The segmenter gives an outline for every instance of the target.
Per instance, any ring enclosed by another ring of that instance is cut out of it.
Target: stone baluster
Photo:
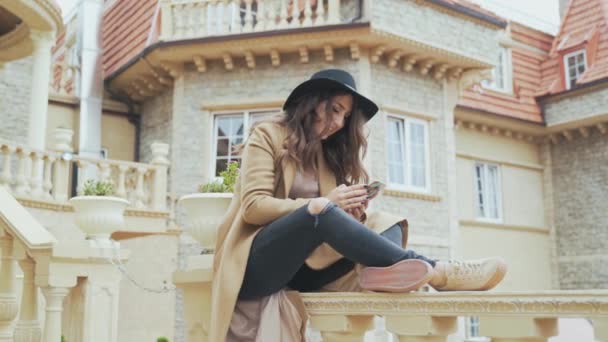
[[[42,197],[43,191],[43,176],[42,171],[43,173],[42,157],[40,152],[34,151],[30,153],[30,158],[32,162],[31,175],[30,181],[31,187],[31,197],[38,198]]]
[[[126,198],[127,196],[125,182],[126,184],[126,174],[129,169],[130,168],[126,165],[118,165],[118,175],[117,188],[115,194],[118,197],[122,198]]]
[[[197,28],[196,27],[196,13],[197,15],[196,7],[196,3],[187,3],[189,4],[185,4],[185,11],[184,15],[185,19],[185,33],[186,37],[194,37],[196,33]]]
[[[289,25],[287,21],[288,15],[287,8],[288,10],[287,0],[281,0],[280,9],[280,19],[279,23],[277,27],[279,29],[283,29],[288,28]]]
[[[266,21],[266,14],[265,1],[263,0],[257,0],[257,11],[255,16],[256,22],[254,29],[257,32],[262,31],[265,29]]]
[[[46,199],[52,199],[51,192],[53,187],[52,178],[52,167],[56,160],[56,157],[47,155],[43,158],[44,166],[43,189],[43,197]]]
[[[331,25],[340,23],[340,0],[328,0],[328,13],[327,24]]]
[[[317,26],[325,25],[326,21],[325,17],[325,13],[324,0],[317,0],[316,11],[315,15],[316,17],[314,24]]]
[[[267,14],[266,12],[266,17],[264,27],[265,30],[272,30],[276,29],[277,25],[276,24],[276,20],[277,14],[274,2],[271,2],[268,7]]]
[[[172,38],[173,34],[173,9],[172,0],[161,0],[161,40],[168,40]]]
[[[3,166],[2,173],[0,176],[0,186],[4,186],[9,192],[11,189],[12,178],[11,169],[11,154],[16,150],[9,146],[3,146],[1,150],[3,156],[3,160],[2,164]]]
[[[154,167],[152,190],[151,199],[152,197],[151,204],[153,210],[166,210],[167,185],[168,183],[168,170],[170,163],[168,159],[169,153],[169,145],[164,143],[156,142],[151,144],[152,155],[152,159],[151,163]]]
[[[82,160],[78,160],[77,162],[78,168],[77,195],[81,197],[84,193],[84,186],[86,179],[82,176],[86,174],[85,173],[90,164],[89,162]]]
[[[13,255],[13,238],[0,228],[0,289],[0,342],[13,342],[13,331],[12,322],[17,316],[19,310],[15,288],[15,280],[16,276],[15,271],[15,261]]]
[[[224,33],[238,33],[242,32],[243,28],[241,24],[240,9],[240,0],[227,0],[227,5],[223,4],[224,17],[223,15],[224,20],[228,22],[228,30]]]
[[[181,38],[185,36],[185,24],[184,13],[185,4],[178,4],[173,6],[173,11],[172,20],[174,24],[174,29],[173,36],[176,38]]]
[[[49,286],[42,288],[42,292],[46,300],[44,329],[43,340],[45,342],[61,342],[62,322],[63,300],[70,293],[70,288],[66,287],[59,287]]]
[[[317,316],[312,316],[310,320],[311,327],[321,332],[324,342],[340,342],[363,341],[366,332],[374,328],[374,315],[319,315]]]
[[[18,162],[18,166],[16,178],[17,182],[17,186],[15,190],[17,195],[24,195],[29,194],[30,190],[29,177],[31,167],[31,163],[29,161],[29,152],[22,148],[17,148]]]
[[[304,9],[304,19],[302,23],[302,27],[307,27],[312,26],[312,13],[311,0],[305,0]]]
[[[98,165],[99,175],[101,181],[106,182],[111,182],[111,169],[109,164],[104,162],[100,162]]]
[[[491,337],[492,342],[512,342],[516,341],[537,342],[547,342],[548,338],[558,335],[558,318],[552,318],[516,317],[481,316],[479,320],[480,335]]]
[[[27,257],[18,261],[24,275],[23,280],[23,288],[21,298],[21,305],[18,322],[15,329],[15,342],[41,342],[42,332],[40,323],[38,319],[38,289],[34,282],[34,273],[35,263],[31,258]]]
[[[291,17],[291,21],[289,23],[288,27],[291,28],[296,28],[300,27],[300,22],[299,18],[300,14],[299,4],[299,0],[294,0],[292,3],[291,9],[291,13],[287,15]]]
[[[245,2],[245,11],[244,24],[242,32],[252,32],[253,30],[253,23],[252,4],[253,0],[244,0]]]
[[[457,317],[447,317],[427,316],[422,315],[418,316],[390,316],[386,317],[386,329],[399,337],[399,341],[416,341],[441,342],[447,341],[447,336],[457,331]]]
[[[51,148],[59,153],[61,157],[56,160],[54,164],[52,183],[53,196],[55,200],[63,202],[68,200],[69,189],[70,165],[70,161],[72,157],[72,144],[73,130],[62,128],[57,128],[53,133],[53,138]]]
[[[137,175],[137,179],[135,193],[135,207],[138,208],[145,208],[145,201],[146,197],[144,189],[144,177],[145,175],[148,170],[144,167],[137,167],[136,169]]]

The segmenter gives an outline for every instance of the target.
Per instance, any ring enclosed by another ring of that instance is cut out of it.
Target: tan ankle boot
[[[435,274],[428,284],[439,291],[481,291],[488,290],[496,286],[505,276],[507,269],[507,263],[501,258],[488,258],[484,259],[465,261],[455,261],[437,262],[434,269]]]

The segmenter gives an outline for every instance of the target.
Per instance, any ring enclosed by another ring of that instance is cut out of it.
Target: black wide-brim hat
[[[295,88],[288,97],[283,107],[284,110],[296,103],[302,96],[312,91],[323,89],[341,90],[346,92],[352,94],[359,108],[363,113],[368,121],[378,112],[378,106],[372,101],[358,92],[356,88],[356,84],[352,75],[346,71],[339,69],[326,69],[316,73],[308,80],[302,83]]]

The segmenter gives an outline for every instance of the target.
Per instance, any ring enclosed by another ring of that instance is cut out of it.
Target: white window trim
[[[409,128],[409,122],[414,122],[423,124],[425,131],[425,173],[426,187],[418,187],[410,185],[410,176],[408,167],[411,165],[410,160],[410,154],[407,150],[408,146],[405,140],[409,134],[403,134],[401,143],[405,154],[404,162],[405,166],[404,174],[404,178],[407,184],[402,184],[392,183],[391,184],[388,167],[386,175],[388,189],[408,192],[423,193],[427,194],[431,192],[430,163],[430,148],[429,144],[430,138],[430,121],[425,120],[408,116],[393,114],[386,114],[385,127],[385,132],[388,132],[389,126],[389,118],[393,118],[404,121],[403,130],[407,133]],[[385,138],[385,155],[387,162],[389,157],[389,153],[388,138]]]
[[[505,54],[504,56],[503,67],[504,88],[497,87],[494,80],[487,82],[481,82],[484,88],[499,92],[511,94],[513,91],[513,79],[512,75],[513,71],[512,62],[512,53],[511,49],[505,46],[501,46],[501,54],[503,50]]]
[[[570,83],[571,83],[569,72],[568,58],[574,56],[578,55],[582,53],[585,67],[585,71],[583,73],[587,71],[588,67],[587,60],[586,51],[585,49],[581,49],[570,53],[565,55],[564,56],[563,61],[564,67],[564,71],[566,83],[566,89],[571,89]]]
[[[474,199],[475,197],[474,205],[474,209],[475,213],[476,221],[482,222],[495,223],[503,223],[503,219],[502,196],[502,172],[501,168],[499,164],[477,160],[474,161],[473,168],[473,173]],[[496,201],[498,216],[498,218],[493,218],[481,217],[479,213],[479,191],[477,185],[477,180],[476,169],[477,165],[495,166],[497,169],[497,197]]]
[[[216,172],[217,133],[216,120],[215,120],[217,116],[232,115],[236,116],[239,115],[243,116],[243,123],[244,127],[243,134],[243,143],[249,135],[249,128],[250,116],[259,112],[269,112],[276,111],[277,113],[281,112],[279,108],[251,108],[253,109],[235,110],[214,111],[210,113],[210,117],[211,121],[209,126],[211,130],[210,136],[212,140],[210,145],[210,153],[208,177],[211,180],[219,178],[215,176]]]

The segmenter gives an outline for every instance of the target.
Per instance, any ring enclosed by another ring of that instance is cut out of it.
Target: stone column
[[[62,153],[62,157],[58,158],[54,164],[53,163],[54,168],[52,184],[53,194],[54,199],[61,202],[67,201],[70,193],[69,183],[70,163],[71,153],[73,152],[72,143],[73,131],[66,128],[56,128],[53,133],[53,137],[51,149]],[[66,159],[63,155],[64,153],[67,158]]]
[[[166,210],[168,177],[168,170],[170,163],[168,159],[169,153],[169,145],[164,143],[156,142],[151,144],[152,156],[151,164],[155,166],[155,170],[153,188],[153,193],[151,203],[152,210]]]
[[[48,100],[51,63],[51,49],[54,44],[54,32],[31,30],[31,36],[33,43],[33,62],[29,118],[28,141],[30,148],[41,150],[45,149],[47,118]]]
[[[15,329],[15,342],[41,342],[42,331],[38,317],[38,289],[34,282],[34,261],[30,258],[19,260],[19,264],[24,274],[23,283],[23,288],[21,300],[21,307],[18,322]]]
[[[536,342],[547,342],[549,338],[558,335],[558,325],[557,318],[512,317],[488,316],[482,316],[480,319],[480,335],[491,337],[493,342],[513,342],[517,341]]]
[[[331,342],[361,341],[362,342],[367,331],[374,328],[374,315],[320,315],[318,316],[312,316],[310,320],[310,326],[315,329],[321,332],[324,341]]]
[[[93,342],[114,342],[118,341],[118,324],[119,298],[121,274],[113,265],[105,264],[100,265],[96,265],[94,275],[87,278],[83,285],[84,298],[83,333],[83,340]]]
[[[404,342],[408,341],[443,342],[447,341],[447,336],[457,331],[457,317],[447,317],[427,316],[421,315],[414,316],[390,316],[386,318],[386,329],[391,332],[396,334],[399,340]]]
[[[62,321],[63,301],[71,289],[67,287],[57,287],[49,286],[41,288],[44,296],[45,296],[46,302],[46,306],[45,311],[46,313],[43,340],[45,342],[61,342],[62,328]]]
[[[13,238],[0,229],[0,316],[0,342],[13,342],[12,322],[16,317],[19,309],[15,289],[15,261],[13,257]]]

